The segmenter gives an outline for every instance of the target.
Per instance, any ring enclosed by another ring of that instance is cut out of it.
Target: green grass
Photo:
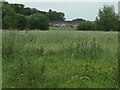
[[[2,89],[2,31],[0,29],[0,89]]]
[[[4,88],[27,87],[36,88],[61,88],[59,87],[66,88],[110,88],[116,88],[118,83],[117,82],[117,72],[118,48],[118,33],[116,32],[97,32],[67,31],[56,31],[52,30],[50,31],[3,31],[2,42],[3,68],[3,84],[2,84]]]

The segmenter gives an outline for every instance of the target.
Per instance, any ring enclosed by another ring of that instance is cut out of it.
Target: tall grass
[[[2,49],[3,59],[3,87],[9,88],[10,87],[21,87],[42,88],[52,88],[57,87],[57,88],[61,87],[66,88],[64,87],[75,88],[77,87],[82,88],[106,88],[110,87],[114,88],[117,87],[117,74],[118,46],[118,34],[115,32],[89,32],[67,31],[44,31],[46,32],[38,31],[3,31],[2,43],[3,47]]]
[[[2,30],[0,30],[0,89],[2,89]]]

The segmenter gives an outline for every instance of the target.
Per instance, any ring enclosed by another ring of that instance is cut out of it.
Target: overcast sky
[[[104,6],[102,5],[113,5],[115,7],[115,11],[117,14],[118,10],[118,3],[116,2],[20,2],[23,4],[27,7],[36,8],[42,11],[49,11],[49,9],[51,9],[57,11],[64,12],[65,14],[66,21],[67,20],[71,20],[77,18],[82,18],[88,20],[95,20],[95,19],[98,14],[98,10]],[[14,3],[10,1],[12,0],[5,0],[9,2],[10,3]]]

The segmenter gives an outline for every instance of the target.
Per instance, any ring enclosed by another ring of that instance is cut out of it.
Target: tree
[[[39,14],[35,14],[29,17],[28,20],[28,28],[33,29],[46,30],[50,29],[49,28],[49,20],[45,15],[41,14],[37,13]]]
[[[48,13],[48,16],[51,21],[56,21],[54,20],[63,21],[65,20],[64,16],[65,18],[65,14],[61,12],[52,11],[51,8]]]
[[[27,7],[27,8],[22,4],[10,4],[7,2],[2,2],[2,28],[5,29],[17,29],[21,30],[25,28],[35,29],[48,30],[49,28],[49,20],[62,20],[66,19],[63,17],[65,16],[64,13],[60,12],[56,12],[56,11],[49,10],[49,12],[41,11],[35,8],[31,8]],[[26,26],[26,22],[28,23]]]
[[[17,19],[16,24],[17,22],[17,27],[19,30],[23,30],[26,26],[27,22],[26,17],[20,14],[18,14],[17,17],[16,21]]]
[[[23,15],[28,16],[26,15],[31,15],[32,13],[32,12],[31,8],[28,7],[24,8],[24,9],[22,13]]]
[[[77,28],[77,30],[94,30],[95,28],[95,23],[91,21],[81,21]]]
[[[10,3],[4,2],[2,2],[2,28],[5,29],[9,29],[16,28],[16,14],[14,10],[9,4]]]
[[[22,4],[10,4],[10,5],[14,10],[16,13],[22,14],[22,13],[24,9],[24,5]]]
[[[113,31],[118,30],[118,17],[115,13],[114,8],[113,6],[104,5],[104,7],[103,8],[99,10],[98,17],[96,17],[96,29],[101,30],[102,32],[102,30],[104,31],[108,31],[115,30]]]
[[[118,23],[118,31],[120,31],[120,8],[118,8],[118,20],[119,18]],[[118,7],[120,7],[120,2],[119,0]]]
[[[74,22],[78,22],[85,21],[87,20],[80,18],[78,18],[76,19],[71,20]]]

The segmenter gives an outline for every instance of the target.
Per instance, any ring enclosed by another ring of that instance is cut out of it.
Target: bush
[[[2,29],[11,29],[16,28],[16,14],[14,10],[11,8],[13,7],[11,7],[6,3],[2,3]]]
[[[27,21],[25,16],[18,14],[17,17],[17,22],[16,20],[17,24],[17,28],[20,30],[23,30],[26,26]]]
[[[39,14],[35,14],[31,16],[30,16],[28,20],[28,28],[31,29],[35,29],[44,30],[48,30],[49,28],[49,20],[45,15]]]
[[[95,26],[94,22],[87,21],[84,21],[80,22],[80,23],[77,28],[77,30],[94,30]]]

